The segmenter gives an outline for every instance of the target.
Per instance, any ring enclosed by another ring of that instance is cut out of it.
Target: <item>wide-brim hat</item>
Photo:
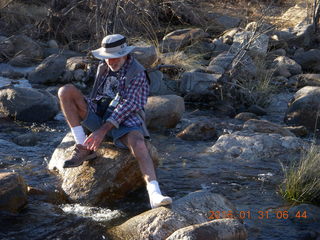
[[[135,47],[133,46],[128,46],[126,42],[126,38],[123,36],[119,34],[111,34],[113,35],[108,35],[104,37],[101,43],[101,47],[98,49],[91,51],[94,57],[95,57],[102,60],[105,59],[118,58],[126,55],[130,53]]]

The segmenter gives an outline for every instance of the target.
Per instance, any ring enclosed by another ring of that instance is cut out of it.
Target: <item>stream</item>
[[[158,149],[160,156],[160,162],[157,173],[161,185],[162,191],[174,199],[178,199],[191,192],[203,189],[210,189],[217,193],[222,194],[235,205],[248,231],[248,239],[286,239],[316,239],[320,223],[299,219],[299,221],[293,216],[286,219],[284,213],[288,206],[278,193],[278,186],[284,178],[280,163],[261,161],[257,164],[250,164],[244,161],[224,162],[211,157],[210,148],[214,145],[214,141],[186,141],[176,138],[173,130],[162,132],[152,132],[152,142]],[[129,194],[127,198],[117,202],[112,206],[89,207],[77,204],[55,203],[46,200],[37,195],[31,195],[27,206],[18,214],[0,213],[0,239],[107,239],[104,229],[120,223],[133,216],[149,209],[147,195],[144,188]],[[59,188],[59,179],[47,170],[47,165],[54,150],[69,130],[62,118],[41,124],[14,122],[4,119],[0,120],[0,172],[13,171],[18,172],[22,175],[29,186],[49,192],[57,192]],[[14,137],[31,132],[36,133],[36,144],[32,146],[19,146],[13,142]],[[266,117],[273,121],[280,121],[282,109],[277,106],[276,111]],[[282,95],[284,103],[290,95]],[[187,110],[186,117],[194,110]],[[195,117],[201,117],[201,111]],[[230,121],[222,118],[221,122]],[[204,111],[205,114],[210,115],[209,111]],[[275,103],[281,104],[281,99]]]

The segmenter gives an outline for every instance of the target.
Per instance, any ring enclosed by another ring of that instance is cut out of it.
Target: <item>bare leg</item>
[[[157,181],[154,167],[153,162],[150,155],[145,143],[143,135],[137,131],[132,131],[123,137],[121,140],[131,151],[134,156],[138,161],[141,172],[145,181],[150,201],[151,208],[154,208],[170,204],[172,203],[172,198],[162,195]]]
[[[153,162],[150,155],[145,143],[144,137],[143,136],[140,132],[136,131],[132,131],[124,136],[121,140],[130,150],[133,155],[137,160],[144,179],[146,183],[150,182],[151,181],[156,180],[156,176]]]
[[[83,94],[73,85],[71,84],[67,84],[59,89],[58,94],[62,111],[70,127],[70,128],[81,125],[80,124],[81,120],[85,118],[87,114],[87,103],[85,102]]]

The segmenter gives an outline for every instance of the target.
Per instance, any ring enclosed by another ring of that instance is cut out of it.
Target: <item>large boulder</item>
[[[40,45],[34,41],[30,38],[24,35],[15,35],[11,37],[10,38],[10,42],[11,41],[14,47],[14,54],[10,60],[9,62],[11,65],[24,67],[28,66],[32,66],[35,63],[42,59],[43,55],[43,51]]]
[[[37,90],[37,89],[17,87],[9,87],[11,88],[0,89],[0,115],[3,117],[11,117],[17,120],[28,122],[44,122],[51,119],[59,112],[59,108],[57,100],[53,95],[46,91],[41,89]]]
[[[3,211],[7,211],[16,213],[17,212],[27,203],[27,187],[23,179],[19,174],[12,172],[2,172],[4,173],[0,173],[0,210]]]
[[[220,136],[216,142],[208,151],[212,153],[218,160],[237,162],[237,164],[241,164],[250,165],[251,167],[260,166],[265,161],[278,163],[279,159],[289,162],[300,157],[300,151],[308,149],[306,145],[300,138],[289,136],[284,136],[274,133],[263,133],[248,131],[240,131]]]
[[[74,142],[72,134],[68,133],[54,152],[48,166],[49,170],[56,171],[58,172],[62,179],[62,188],[68,196],[71,201],[91,205],[96,205],[114,201],[114,200],[122,198],[129,192],[143,186],[144,182],[137,161],[128,150],[115,147],[112,143],[104,141],[97,152],[98,157],[75,168],[63,169],[63,164],[65,159],[69,158],[73,150]],[[150,153],[155,164],[157,164],[158,158],[156,149],[148,142],[146,142]]]
[[[201,29],[197,28],[194,29],[191,28],[187,29],[183,29],[177,30],[166,35],[163,39],[161,43],[160,50],[163,52],[172,52],[180,50],[185,47],[198,40],[208,37],[208,36],[210,36]]]
[[[161,96],[153,96],[148,98],[148,101],[145,107],[146,115],[146,125],[151,129],[174,128],[176,125],[180,120],[185,110],[184,100],[182,97],[175,95],[163,95]]]
[[[195,228],[200,224],[216,225],[216,231],[221,233],[224,232],[228,235],[233,237],[229,239],[246,239],[247,235],[243,224],[236,219],[225,219],[225,221],[230,221],[230,224],[222,224],[218,227],[219,224],[213,222],[221,222],[221,219],[214,220],[209,222],[211,218],[215,218],[211,212],[214,211],[235,213],[235,208],[227,199],[220,195],[212,193],[208,191],[199,191],[197,192],[191,193],[184,197],[173,202],[172,207],[168,208],[162,207],[150,210],[132,218],[118,226],[111,228],[108,232],[112,237],[112,239],[130,239],[134,240],[147,239],[153,239],[155,240],[166,239],[172,234],[180,234],[179,232],[175,233],[178,230],[189,226]],[[197,233],[204,235],[206,232],[206,228],[198,228],[199,232]],[[226,216],[219,216],[222,218],[226,218]],[[172,235],[170,239],[174,239]],[[180,231],[186,231],[186,229]]]
[[[42,84],[53,82],[56,82],[65,70],[66,66],[67,59],[64,56],[60,55],[52,55],[48,57],[38,66],[29,74],[28,79],[31,83]]]
[[[307,86],[301,89],[294,95],[293,99],[289,102],[284,121],[288,124],[297,126],[302,125],[312,131],[316,128],[320,127],[319,115],[320,101],[320,87]]]
[[[305,3],[300,2],[302,3],[297,4],[294,6],[288,9],[280,18],[286,21],[290,21],[291,24],[296,25],[308,19],[308,10],[306,1]]]

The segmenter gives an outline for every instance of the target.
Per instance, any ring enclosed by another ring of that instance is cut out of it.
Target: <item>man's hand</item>
[[[86,139],[84,143],[88,150],[91,150],[96,151],[99,147],[107,133],[114,127],[111,123],[107,122],[102,126],[102,127],[95,131],[90,134]]]

